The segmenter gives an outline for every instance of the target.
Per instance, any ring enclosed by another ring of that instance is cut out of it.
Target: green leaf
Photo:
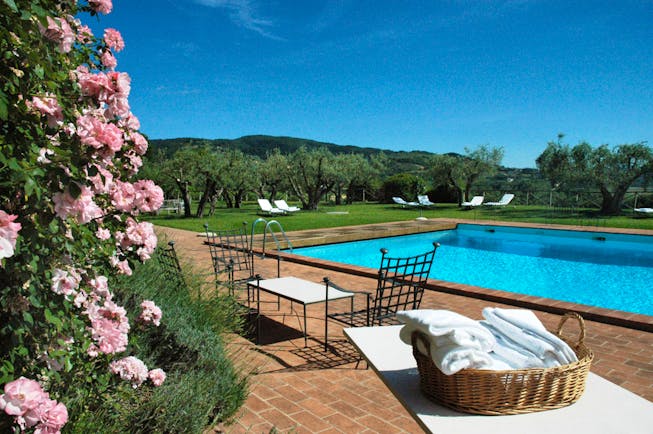
[[[6,5],[13,11],[17,13],[19,12],[18,8],[15,3],[14,0],[3,0]]]
[[[0,119],[5,120],[5,122],[8,118],[8,102],[6,94],[1,90],[0,91]]]
[[[72,182],[68,185],[69,193],[72,197],[76,199],[77,198],[81,195],[81,189],[79,185],[75,182]]]
[[[37,189],[38,185],[34,180],[33,178],[28,178],[25,183],[24,186],[24,190],[27,197],[31,196],[33,192]],[[41,194],[37,194],[38,197]]]
[[[50,323],[57,327],[58,329],[61,328],[62,324],[61,320],[48,309],[46,308],[44,312],[45,314],[46,321]]]
[[[30,326],[34,324],[34,321],[32,315],[28,312],[23,312],[23,320],[30,325]]]

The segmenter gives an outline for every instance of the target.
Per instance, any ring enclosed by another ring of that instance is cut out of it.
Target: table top
[[[427,399],[419,389],[419,377],[411,346],[403,343],[399,337],[400,326],[347,328],[343,330],[346,336],[364,357],[371,367],[426,432],[466,434],[471,433],[533,434],[542,433],[588,433],[593,432],[605,434],[635,433],[650,434],[653,430],[653,403],[592,373],[588,377],[585,393],[575,404],[559,409],[519,415],[489,416],[460,413],[441,406]]]
[[[302,304],[311,304],[326,301],[326,283],[317,283],[290,276],[286,277],[260,280],[259,283],[261,290],[271,293]],[[329,295],[328,300],[334,300],[353,297],[353,293],[341,291],[332,287],[328,291]],[[248,282],[249,287],[257,288],[257,280]]]

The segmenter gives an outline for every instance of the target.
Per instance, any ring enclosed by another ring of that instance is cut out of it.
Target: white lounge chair
[[[287,213],[286,212],[278,208],[272,206],[268,199],[258,199],[258,203],[261,210],[268,215],[284,215]]]
[[[410,206],[412,207],[416,207],[420,206],[420,204],[416,202],[406,202],[403,198],[399,197],[393,197],[392,200],[396,203],[402,205],[402,207]]]
[[[641,215],[648,216],[653,216],[653,208],[643,207],[645,208],[634,208],[634,212],[635,212]]]
[[[475,196],[470,200],[472,201],[466,201],[461,203],[461,206],[467,208],[471,208],[476,207],[482,205],[484,198],[484,196]]]
[[[509,204],[511,202],[515,195],[513,194],[504,194],[498,202],[487,202],[482,205],[495,206],[505,206]]]
[[[286,202],[285,200],[275,200],[274,203],[277,208],[288,213],[291,213],[296,212],[301,210],[301,208],[294,206],[289,206]]]
[[[428,195],[418,195],[417,197],[418,199],[419,205],[428,207],[430,206],[434,206],[437,205],[429,200]]]

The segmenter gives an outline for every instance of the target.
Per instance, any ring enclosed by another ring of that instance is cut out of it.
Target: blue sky
[[[460,152],[483,144],[505,148],[504,166],[535,167],[535,159],[561,131],[572,145],[584,140],[595,146],[604,143],[612,145],[653,140],[653,0],[584,1],[524,0],[493,1],[487,0],[405,1],[387,0],[113,0],[114,12],[99,19],[84,17],[98,36],[106,26],[120,30],[127,48],[118,55],[118,70],[128,72],[132,78],[131,107],[149,138],[199,137],[204,138],[233,138],[253,134],[300,137],[340,144],[405,151]]]

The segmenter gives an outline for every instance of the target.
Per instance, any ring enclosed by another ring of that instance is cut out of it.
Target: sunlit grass
[[[596,210],[584,209],[560,209],[541,206],[510,205],[503,208],[480,207],[472,210],[462,210],[454,204],[439,204],[431,209],[402,208],[393,204],[358,203],[350,205],[321,205],[318,210],[303,210],[292,215],[271,217],[262,216],[268,220],[275,219],[281,223],[285,231],[379,223],[412,220],[420,216],[428,218],[449,218],[479,220],[491,220],[538,223],[645,229],[653,229],[653,218],[643,218],[632,213],[608,217],[599,215]],[[250,226],[260,216],[257,204],[245,203],[241,209],[218,208],[213,216],[200,218],[181,218],[177,215],[163,213],[158,216],[147,216],[148,220],[158,225],[200,232],[204,231],[204,224],[208,223],[211,229],[223,229],[234,228],[246,221]]]

